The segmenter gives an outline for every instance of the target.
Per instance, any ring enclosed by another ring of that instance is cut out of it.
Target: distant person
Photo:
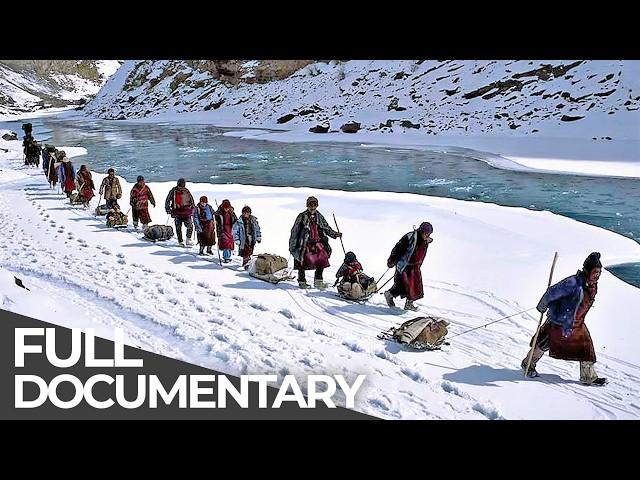
[[[149,202],[155,209],[156,203],[152,193],[149,187],[145,182],[144,177],[140,175],[137,177],[137,181],[132,188],[130,195],[130,203],[132,210],[133,223],[134,229],[138,229],[138,223],[141,222],[144,230],[151,221],[150,215],[148,209]]]
[[[294,259],[294,269],[298,269],[298,282],[300,288],[310,288],[306,281],[305,270],[315,270],[314,277],[314,287],[319,288],[327,287],[323,280],[323,270],[329,266],[329,260],[332,251],[327,237],[340,238],[342,234],[333,230],[318,210],[318,201],[316,197],[310,196],[306,202],[307,209],[298,215],[291,230],[289,242],[289,250]]]
[[[261,242],[261,232],[257,217],[252,215],[252,209],[248,206],[244,206],[240,218],[233,226],[233,235],[235,243],[238,245],[238,255],[242,257],[243,261],[242,265],[246,270],[254,250],[255,244]]]
[[[216,242],[216,228],[215,213],[211,205],[208,204],[208,198],[205,196],[201,196],[197,205],[193,213],[193,219],[197,234],[200,247],[199,254],[201,255],[205,255],[204,250],[206,246],[207,254],[213,255],[212,247]]]
[[[417,229],[404,235],[395,245],[387,262],[388,268],[396,267],[393,286],[384,295],[385,299],[390,307],[395,307],[394,297],[406,298],[404,309],[414,311],[419,310],[413,302],[424,297],[421,269],[429,245],[433,240],[430,236],[434,230],[430,222],[423,222]]]
[[[75,181],[76,173],[75,168],[73,164],[66,155],[65,151],[60,151],[58,157],[60,164],[58,168],[58,176],[59,176],[62,188],[66,196],[69,197],[75,188]]]
[[[168,215],[169,213],[175,221],[176,233],[179,245],[184,246],[182,231],[182,226],[186,225],[186,247],[193,245],[191,238],[194,227],[192,217],[193,211],[195,207],[195,203],[192,195],[186,187],[186,182],[184,178],[180,178],[177,182],[177,186],[172,188],[167,195],[165,203],[165,209]]]
[[[233,232],[233,227],[238,219],[229,200],[224,199],[216,212],[216,227],[218,239],[218,249],[223,251],[223,263],[229,263],[235,248]]]
[[[119,180],[115,175],[115,171],[113,168],[109,168],[106,176],[103,180],[99,192],[100,195],[104,195],[105,202],[108,209],[112,209],[114,204],[121,198],[122,194],[122,189]]]
[[[590,333],[585,324],[585,318],[595,300],[598,288],[598,282],[602,269],[599,252],[593,252],[584,260],[582,270],[550,287],[541,298],[536,309],[541,313],[547,312],[547,319],[541,327],[535,346],[530,342],[531,349],[521,363],[521,368],[525,371],[530,354],[532,356],[528,376],[533,377],[539,376],[536,370],[537,363],[547,350],[552,358],[580,362],[580,382],[587,385],[603,386],[606,382],[606,378],[599,377],[594,368],[596,357]]]

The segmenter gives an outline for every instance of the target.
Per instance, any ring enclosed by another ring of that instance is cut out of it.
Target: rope
[[[449,339],[449,340],[456,337],[463,335],[464,335],[470,332],[487,326],[507,319],[527,312],[536,308],[537,307],[531,307],[531,308],[518,312],[508,316],[503,317],[485,324],[468,330],[457,334],[447,338]]]

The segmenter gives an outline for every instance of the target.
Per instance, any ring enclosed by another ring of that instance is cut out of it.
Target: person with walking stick
[[[323,278],[323,270],[329,266],[329,259],[331,255],[331,248],[327,237],[340,238],[342,234],[333,230],[324,217],[318,210],[318,201],[316,197],[310,196],[306,202],[307,209],[297,216],[291,231],[289,242],[289,250],[294,259],[294,269],[298,270],[298,279],[299,287],[305,289],[310,287],[306,281],[305,270],[315,269],[314,280],[314,286],[321,289],[326,287]]]
[[[424,297],[421,269],[429,245],[433,240],[430,236],[434,230],[430,222],[423,222],[417,229],[404,235],[395,245],[387,262],[388,267],[396,267],[393,287],[383,294],[387,303],[391,307],[395,307],[394,297],[406,298],[404,310],[418,311],[418,309],[413,302]]]
[[[547,350],[552,358],[572,361],[578,361],[580,365],[580,380],[582,384],[599,386],[606,385],[607,379],[597,376],[594,366],[596,359],[593,343],[589,331],[584,323],[586,315],[594,302],[602,269],[599,252],[593,252],[584,260],[582,270],[548,288],[540,300],[536,308],[542,314],[547,311],[547,319],[530,342],[531,349],[521,363],[521,367],[529,378],[537,377],[536,365]]]

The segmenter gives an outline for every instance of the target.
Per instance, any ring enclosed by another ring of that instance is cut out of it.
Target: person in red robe
[[[152,193],[149,187],[145,182],[144,177],[140,175],[137,178],[137,183],[132,188],[130,195],[130,204],[132,208],[133,222],[134,229],[138,229],[138,222],[142,223],[144,229],[151,221],[150,215],[148,209],[149,202],[155,208],[156,204]]]
[[[223,251],[223,263],[230,263],[232,255],[235,249],[235,245],[233,233],[233,226],[238,220],[237,216],[234,212],[234,209],[228,199],[225,198],[216,212],[216,232],[218,239],[218,249]]]
[[[393,286],[384,295],[389,307],[395,307],[394,297],[406,298],[404,309],[414,311],[419,310],[413,302],[424,297],[421,269],[429,245],[433,240],[430,236],[434,230],[430,222],[423,222],[418,229],[404,235],[395,245],[387,262],[388,268],[396,267]]]
[[[90,201],[95,195],[94,191],[95,187],[92,177],[91,173],[86,165],[81,165],[80,169],[76,176],[76,184],[79,194],[82,198],[84,206],[88,206]]]

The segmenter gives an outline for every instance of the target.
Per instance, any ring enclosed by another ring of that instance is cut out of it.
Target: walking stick
[[[537,340],[542,322],[544,314],[545,313],[541,313],[540,318],[535,335],[534,336],[531,349],[527,360],[527,364],[524,373],[525,378],[528,373],[531,363],[532,358],[536,345]],[[551,286],[553,274],[558,256],[558,252],[555,252],[551,269],[549,277],[547,290]]]
[[[342,236],[339,236],[343,251],[343,252],[346,256],[346,251],[343,243]],[[337,232],[340,233],[340,232],[335,215],[336,214],[333,214],[334,222],[336,225]]]

